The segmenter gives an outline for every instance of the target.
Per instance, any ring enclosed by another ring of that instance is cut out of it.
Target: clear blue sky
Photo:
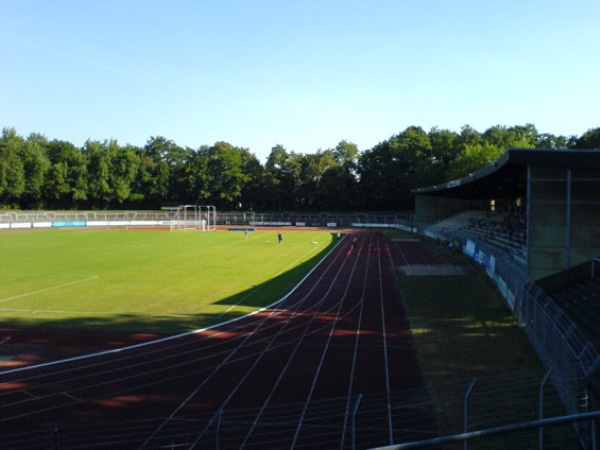
[[[600,125],[600,0],[585,0],[149,0],[0,0],[0,127],[14,127],[22,137],[38,131],[51,139],[63,139],[80,146],[88,139],[115,139],[121,144],[144,145],[151,136],[164,136],[182,146],[196,148],[222,140],[248,149],[264,161],[273,146],[280,143],[288,150],[306,154],[333,147],[344,138],[365,150],[412,125],[445,128],[458,132],[465,123],[482,132],[490,126],[534,124],[540,132],[576,136]]]

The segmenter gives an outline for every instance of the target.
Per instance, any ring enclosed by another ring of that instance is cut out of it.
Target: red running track
[[[358,233],[356,248],[346,237],[288,297],[263,311],[211,329],[93,355],[0,372],[0,448],[21,449],[57,448],[64,449],[101,448],[119,449],[194,448],[248,449],[333,448],[366,448],[430,437],[435,433],[430,407],[422,382],[401,300],[396,288],[394,266],[444,263],[418,242],[391,242],[378,233]]]

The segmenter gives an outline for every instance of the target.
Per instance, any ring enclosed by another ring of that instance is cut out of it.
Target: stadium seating
[[[594,279],[579,282],[568,286],[553,294],[552,296],[571,318],[577,322],[581,330],[590,340],[594,344],[596,348],[600,348],[600,328],[597,326],[600,321],[600,279]]]
[[[476,210],[462,212],[437,223],[437,227],[443,235],[451,236],[458,235],[464,238],[482,241],[512,255],[524,264],[527,256],[526,245],[526,231],[524,215],[514,212],[495,212]]]

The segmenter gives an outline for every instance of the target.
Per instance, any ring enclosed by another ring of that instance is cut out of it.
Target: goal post
[[[216,207],[209,205],[181,205],[176,208],[172,218],[170,227],[171,231],[176,230],[216,230]]]
[[[216,207],[211,205],[197,205],[200,222],[202,226],[202,229],[211,231],[216,229],[217,224]]]

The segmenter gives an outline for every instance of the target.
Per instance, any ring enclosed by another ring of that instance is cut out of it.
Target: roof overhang
[[[511,198],[517,198],[526,194],[527,168],[530,165],[600,171],[600,150],[540,149],[509,149],[495,161],[475,173],[462,178],[438,185],[411,190],[414,195],[423,194],[472,199]]]

